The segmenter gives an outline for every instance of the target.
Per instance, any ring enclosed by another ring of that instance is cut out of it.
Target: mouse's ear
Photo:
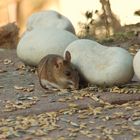
[[[57,59],[54,64],[55,64],[55,67],[58,68],[62,67],[63,63],[63,59],[61,58],[57,58]]]
[[[65,58],[64,59],[69,62],[71,61],[71,55],[69,51],[66,51],[65,54]]]

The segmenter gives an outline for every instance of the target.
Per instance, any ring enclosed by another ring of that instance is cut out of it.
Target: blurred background
[[[70,19],[70,20],[73,24],[76,30],[77,35],[81,37],[91,37],[93,36],[98,38],[101,37],[107,37],[114,34],[115,33],[121,31],[123,26],[128,27],[126,26],[131,25],[132,28],[134,25],[138,27],[133,29],[134,30],[139,30],[140,24],[139,26],[140,18],[140,0],[128,0],[130,1],[122,0],[0,0],[0,26],[7,25],[5,24],[15,22],[18,26],[20,30],[20,35],[25,31],[26,27],[26,23],[29,16],[33,13],[38,11],[51,9],[55,10],[59,12],[65,16]]]

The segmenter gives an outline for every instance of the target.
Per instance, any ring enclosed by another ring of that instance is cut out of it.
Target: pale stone
[[[94,41],[86,39],[80,39],[82,40],[77,40],[68,45],[68,46],[65,51],[67,50],[71,53],[72,63],[75,64],[75,65],[86,80],[87,81],[90,83],[100,85],[106,85],[123,84],[129,82],[132,78],[134,73],[133,70],[133,58],[128,51],[118,47],[107,47],[100,44]]]
[[[49,28],[45,29],[35,29],[27,33],[26,32],[22,38],[21,38],[17,47],[17,54],[20,59],[25,63],[31,65],[36,66],[41,59],[48,54],[57,54],[63,56],[64,51],[69,44],[77,39],[78,39],[75,35],[65,30],[58,29],[54,28]]]
[[[62,29],[69,31],[75,34],[75,30],[70,20],[66,17],[55,11],[51,10],[46,10],[48,11],[43,11],[32,14],[29,18],[27,22],[27,31],[30,31],[35,28],[43,28],[50,27]]]
[[[133,63],[134,71],[137,77],[140,79],[140,51],[138,51],[134,57]]]

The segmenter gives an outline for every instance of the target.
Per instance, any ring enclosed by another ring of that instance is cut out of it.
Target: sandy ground
[[[101,92],[102,93],[95,92],[95,88],[84,89],[76,91],[68,92],[65,91],[61,92],[54,92],[52,93],[41,88],[39,84],[37,75],[34,71],[34,69],[24,65],[16,56],[16,50],[12,49],[13,50],[0,49],[0,116],[0,140],[10,140],[8,139],[16,140],[95,140],[140,140],[140,97],[135,97],[137,101],[127,101],[123,104],[110,104],[98,96],[106,94]],[[139,90],[137,90],[136,95],[140,94]],[[122,97],[122,93],[117,96]]]

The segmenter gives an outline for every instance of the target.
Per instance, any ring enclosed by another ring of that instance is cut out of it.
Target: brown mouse
[[[39,80],[42,87],[46,89],[78,89],[79,87],[79,76],[78,72],[75,68],[71,63],[71,56],[69,52],[67,51],[66,50],[65,57],[65,58],[62,57],[58,55],[54,54],[50,54],[42,58],[38,65],[38,70],[37,68]]]

